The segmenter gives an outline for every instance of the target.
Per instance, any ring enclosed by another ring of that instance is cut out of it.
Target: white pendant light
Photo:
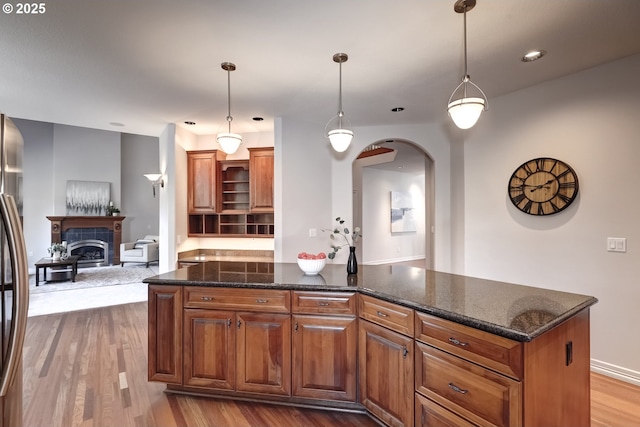
[[[216,139],[225,153],[232,154],[236,152],[242,142],[242,136],[231,132],[231,122],[233,119],[231,115],[230,86],[230,72],[235,70],[236,68],[235,64],[228,62],[223,62],[220,67],[227,72],[228,76],[228,114],[226,118],[228,125],[228,132],[218,133]]]
[[[476,0],[457,0],[454,6],[454,10],[458,13],[463,13],[464,19],[464,74],[461,82],[453,92],[449,100],[448,107],[448,113],[458,128],[468,129],[474,126],[478,120],[482,112],[488,110],[488,101],[486,96],[482,90],[475,84],[471,81],[467,71],[467,42],[466,19],[466,12],[472,10],[476,4]],[[481,96],[470,96],[467,91],[471,88]]]
[[[353,137],[353,131],[349,129],[350,125],[349,121],[344,116],[342,109],[342,63],[348,61],[348,55],[345,53],[337,53],[333,55],[333,61],[339,64],[340,68],[339,77],[339,99],[338,114],[331,119],[327,124],[325,128],[326,137],[328,137],[333,148],[337,152],[343,152],[348,148]]]

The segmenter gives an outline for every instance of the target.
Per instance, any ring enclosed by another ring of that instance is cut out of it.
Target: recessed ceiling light
[[[185,121],[184,123],[187,125],[194,125],[197,123],[193,121]]]
[[[122,123],[116,122],[110,122],[109,124],[113,126],[119,127],[123,127],[126,126]]]
[[[404,111],[404,107],[395,107],[390,110],[393,112],[400,112]]]
[[[522,62],[532,62],[537,60],[543,57],[547,52],[544,50],[532,50],[524,55],[521,59]]]
[[[252,119],[255,121],[262,121],[265,119],[261,117],[253,117]]]

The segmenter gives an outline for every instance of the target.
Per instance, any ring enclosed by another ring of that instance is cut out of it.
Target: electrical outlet
[[[309,237],[316,237],[317,235],[317,229],[314,228],[310,228],[309,231]]]

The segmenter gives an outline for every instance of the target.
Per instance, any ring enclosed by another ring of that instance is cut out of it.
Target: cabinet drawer
[[[308,292],[292,291],[292,312],[299,314],[318,314],[355,315],[356,309],[356,301],[354,293],[332,292]]]
[[[441,427],[475,427],[475,425],[462,418],[450,411],[446,409],[417,393],[415,395],[415,426],[420,427],[436,426]]]
[[[200,308],[251,311],[283,313],[289,313],[290,309],[290,292],[277,290],[265,289],[249,289],[198,287],[184,287],[185,301],[184,306],[190,308]]]
[[[432,347],[421,343],[416,343],[416,391],[478,425],[505,426],[518,426],[522,424],[521,400],[522,396],[521,383]]]
[[[360,317],[398,332],[413,337],[414,329],[414,312],[412,309],[364,295],[360,294],[358,299],[359,303],[358,309]]]
[[[523,379],[523,356],[522,343],[498,336],[433,316],[417,312],[416,317],[416,339],[509,376],[516,379]]]

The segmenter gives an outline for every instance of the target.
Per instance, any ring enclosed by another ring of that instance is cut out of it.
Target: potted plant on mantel
[[[47,249],[52,258],[53,261],[58,261],[60,260],[63,253],[66,253],[66,245],[65,245],[61,243],[52,243],[50,247]]]

